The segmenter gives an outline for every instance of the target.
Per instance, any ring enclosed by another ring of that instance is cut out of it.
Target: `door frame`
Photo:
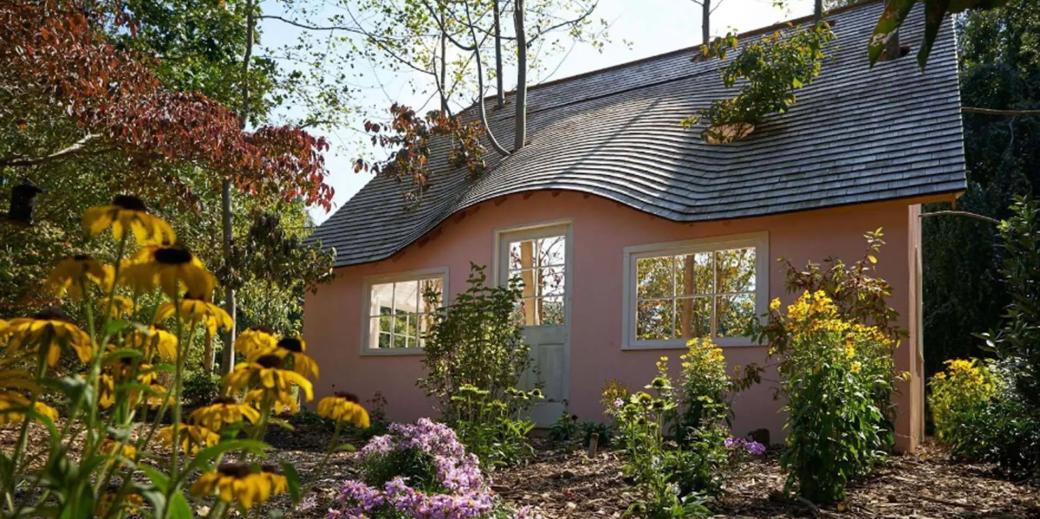
[[[520,239],[557,235],[553,230],[562,228],[565,238],[565,286],[564,303],[565,307],[564,320],[564,364],[563,397],[565,409],[569,408],[571,392],[571,362],[572,308],[574,280],[574,264],[573,223],[572,219],[556,219],[515,226],[502,227],[494,229],[493,250],[493,280],[494,286],[501,286],[506,280],[502,279],[502,255],[503,239],[509,235],[519,235]]]

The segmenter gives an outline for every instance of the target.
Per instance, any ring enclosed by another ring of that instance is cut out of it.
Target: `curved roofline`
[[[442,226],[457,216],[462,215],[475,207],[491,203],[500,203],[508,198],[519,196],[527,197],[540,193],[562,193],[566,192],[580,194],[586,197],[593,197],[618,204],[642,214],[681,224],[691,224],[702,223],[715,220],[685,220],[670,218],[642,209],[631,204],[591,190],[572,188],[532,188],[495,196],[460,207],[439,219],[427,230],[421,233],[390,253],[380,258],[358,263],[334,266],[333,270],[382,262],[390,259],[414,245],[418,244],[440,230]],[[731,220],[742,220],[754,218],[762,218],[868,204],[881,204],[913,201],[917,199],[921,203],[952,201],[965,191],[963,189],[952,189],[947,191],[865,202],[853,202],[839,203],[810,208],[806,208],[754,215],[734,216]]]

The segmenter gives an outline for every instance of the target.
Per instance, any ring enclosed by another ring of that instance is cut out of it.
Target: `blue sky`
[[[545,72],[534,77],[532,83],[565,77],[694,45],[700,43],[700,6],[689,0],[600,0],[594,16],[609,22],[611,43],[600,49],[578,43],[567,52],[546,60]],[[393,74],[370,66],[357,80],[354,100],[363,110],[351,116],[351,122],[345,126],[317,132],[325,136],[332,145],[325,158],[330,174],[328,181],[335,189],[334,209],[342,205],[370,179],[370,174],[353,172],[351,164],[360,154],[373,152],[358,130],[365,118],[382,119],[376,107],[384,109],[396,100],[414,106],[422,104],[428,98],[412,93],[408,75]],[[813,0],[788,0],[784,9],[775,8],[772,0],[724,0],[720,3],[715,0],[718,7],[712,18],[712,35],[726,34],[727,30],[747,31],[788,19],[812,14]],[[290,28],[276,21],[267,21],[262,28],[264,41],[269,45],[292,40],[296,35]],[[319,224],[331,214],[319,208],[312,208],[310,213]],[[512,88],[507,79],[507,88]]]

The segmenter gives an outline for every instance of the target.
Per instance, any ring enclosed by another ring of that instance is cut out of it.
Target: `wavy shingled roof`
[[[431,187],[418,206],[409,210],[403,194],[409,185],[377,175],[315,231],[313,238],[337,250],[336,267],[383,260],[415,241],[456,212],[496,197],[536,190],[572,190],[600,196],[670,220],[688,222],[729,219],[961,191],[966,183],[956,54],[952,23],[944,24],[923,73],[913,58],[923,32],[923,10],[918,6],[901,29],[902,43],[913,47],[909,56],[869,68],[865,46],[882,9],[881,3],[867,3],[829,15],[836,37],[829,46],[819,79],[797,92],[797,102],[787,113],[770,116],[746,140],[726,145],[707,145],[700,137],[700,127],[684,130],[678,121],[716,100],[734,94],[721,84],[719,60],[693,61],[693,47],[532,87],[528,94],[528,146],[503,160],[489,150],[489,169],[476,179],[448,165],[444,148],[431,159]],[[489,107],[490,126],[501,143],[512,143],[512,103],[500,112]],[[742,39],[748,42],[770,31],[758,31]]]

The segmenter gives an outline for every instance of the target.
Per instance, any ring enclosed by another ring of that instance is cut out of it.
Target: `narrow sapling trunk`
[[[500,10],[499,0],[492,1],[494,33],[495,53],[496,89],[497,87],[496,100],[497,108],[503,108],[505,103],[504,94],[503,62],[502,58],[501,37]]]
[[[710,42],[710,27],[711,5],[711,0],[702,0],[701,4],[702,8],[702,45],[708,45]]]
[[[527,87],[526,83],[527,67],[527,45],[524,24],[524,0],[514,0],[514,20],[516,36],[517,54],[517,82],[515,98],[516,111],[515,120],[515,129],[514,152],[525,146],[526,142],[526,99]]]

